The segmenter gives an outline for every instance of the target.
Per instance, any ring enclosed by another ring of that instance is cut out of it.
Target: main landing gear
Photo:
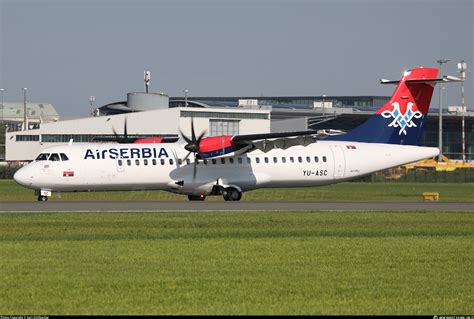
[[[242,197],[242,193],[238,190],[237,189],[232,187],[229,187],[222,190],[222,194],[224,198],[225,201],[240,201],[241,197]]]
[[[206,196],[204,195],[188,195],[188,199],[191,201],[204,201],[206,198]]]
[[[223,195],[224,200],[227,201],[240,201],[242,196],[242,192],[237,189],[233,187],[222,188],[222,186],[220,189],[216,188],[211,194],[212,195],[219,195],[219,194]],[[191,201],[203,201],[206,199],[206,195],[188,195],[188,199]]]

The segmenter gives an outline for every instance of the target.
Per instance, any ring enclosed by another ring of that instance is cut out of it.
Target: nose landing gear
[[[41,202],[46,202],[51,195],[51,191],[50,190],[46,190],[42,189],[43,190],[35,190],[35,195],[39,196],[38,197],[37,200]]]

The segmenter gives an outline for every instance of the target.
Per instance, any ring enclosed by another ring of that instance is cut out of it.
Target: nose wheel
[[[38,195],[38,201],[45,202],[49,199],[47,198],[49,197],[45,196],[40,195],[39,197]]]

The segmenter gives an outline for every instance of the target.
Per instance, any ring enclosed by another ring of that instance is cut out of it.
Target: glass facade
[[[239,119],[265,119],[265,120],[269,119],[269,113],[255,113],[233,112],[217,112],[207,111],[201,112],[191,111],[187,111],[181,110],[181,117],[185,117],[208,118],[216,118]]]
[[[279,97],[194,97],[192,101],[199,101],[205,103],[217,102],[231,106],[237,106],[239,99],[257,99],[259,105],[271,105],[276,108],[280,107],[301,108],[312,108],[314,102],[332,102],[332,107],[350,107],[364,109],[372,109],[381,107],[391,98],[388,96],[281,96]]]
[[[16,135],[16,141],[23,141],[27,142],[32,141],[39,141],[39,135]]]
[[[210,136],[232,135],[238,135],[239,133],[239,121],[237,120],[215,120],[211,119],[210,122]]]

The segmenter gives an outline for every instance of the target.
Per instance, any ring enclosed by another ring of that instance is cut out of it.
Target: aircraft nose
[[[22,168],[21,168],[15,173],[13,177],[16,182],[21,185],[26,186],[30,186],[32,182],[33,177],[31,173],[31,171],[28,167],[24,167]]]

